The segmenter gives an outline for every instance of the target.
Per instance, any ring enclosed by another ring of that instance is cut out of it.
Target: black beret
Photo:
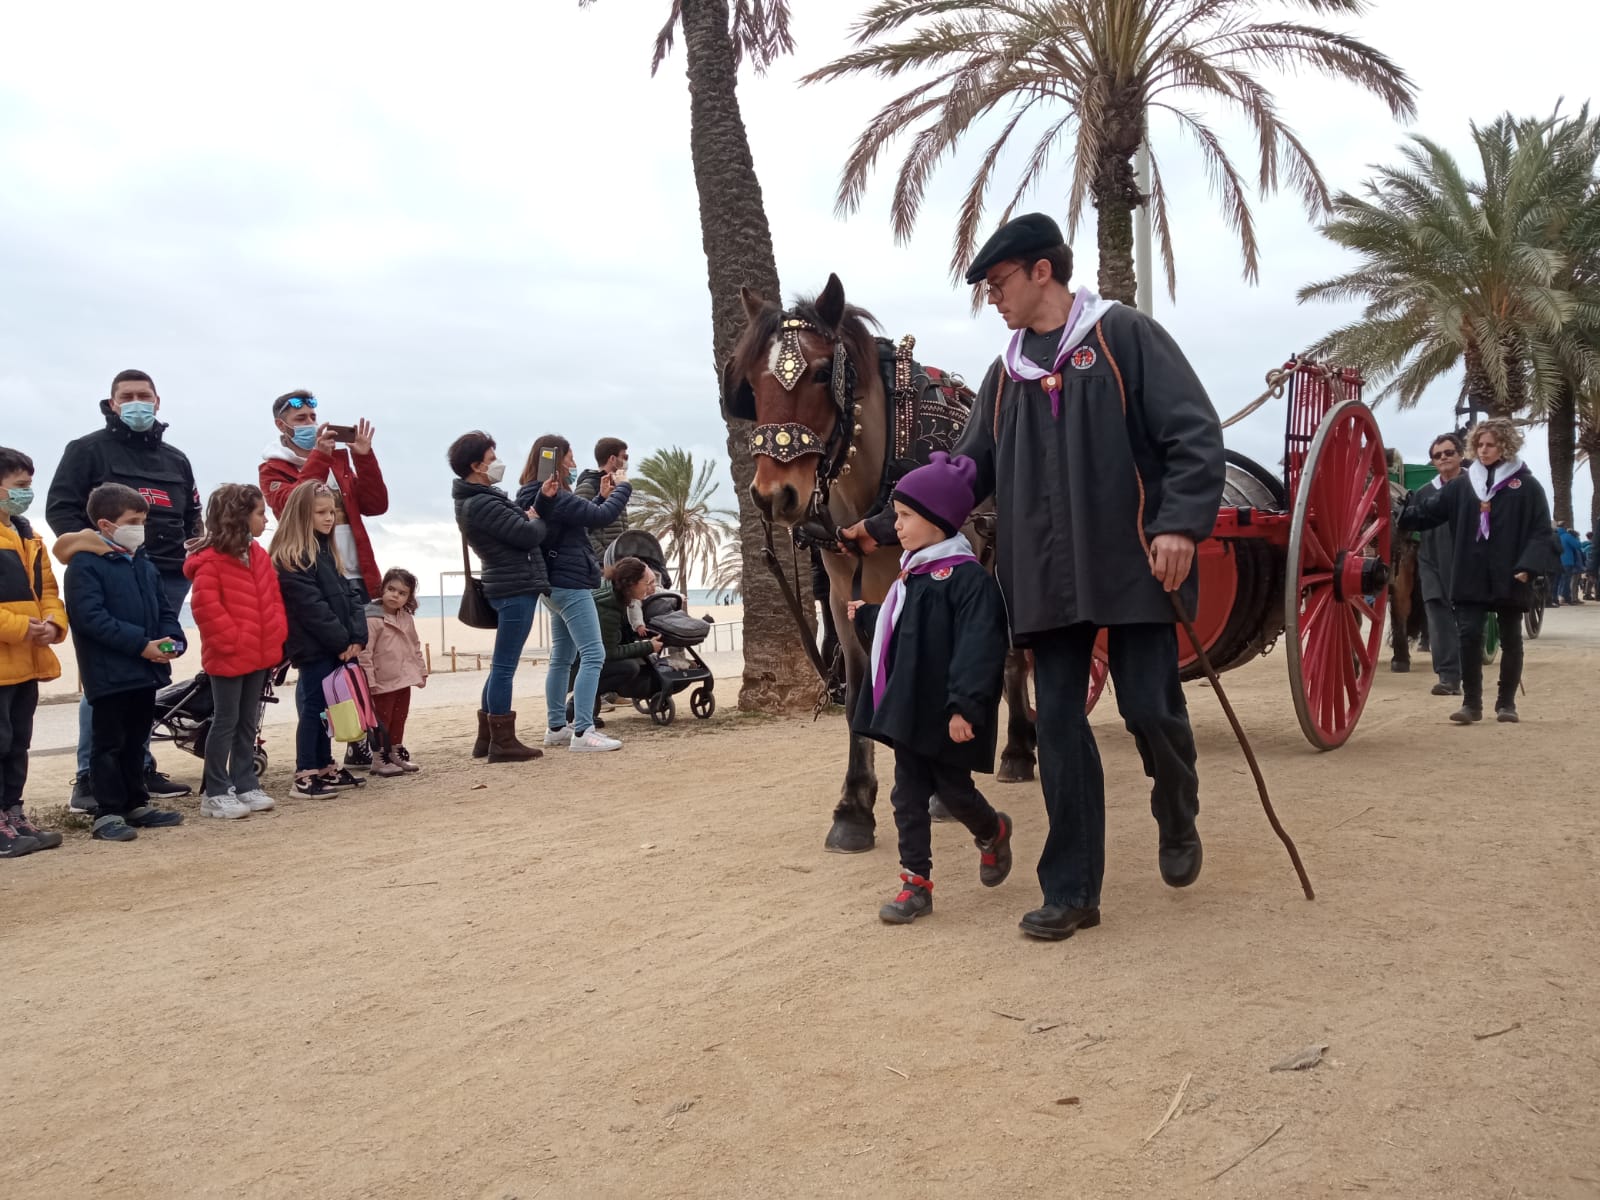
[[[990,269],[1002,262],[1064,245],[1064,238],[1058,225],[1050,216],[1040,213],[1030,213],[1015,218],[1004,225],[983,245],[967,271],[965,278],[968,284],[978,284]]]

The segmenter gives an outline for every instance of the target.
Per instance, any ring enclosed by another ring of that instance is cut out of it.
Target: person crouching
[[[980,851],[979,881],[990,888],[1003,882],[1011,868],[1012,819],[993,808],[973,784],[972,772],[993,773],[1007,636],[1002,594],[959,531],[973,508],[977,469],[971,459],[933,452],[930,464],[907,473],[894,490],[895,525],[902,549],[901,574],[881,606],[852,602],[848,609],[862,643],[872,643],[867,677],[851,719],[852,731],[892,747],[896,759],[892,801],[899,840],[902,889],[878,914],[887,923],[908,924],[932,910],[930,798],[936,794],[952,815],[971,832]]]

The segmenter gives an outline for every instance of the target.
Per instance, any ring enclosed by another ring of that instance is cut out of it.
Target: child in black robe
[[[952,815],[971,832],[980,851],[979,882],[993,888],[1005,879],[1011,867],[1011,818],[995,810],[973,784],[972,772],[993,773],[1000,698],[1008,640],[1002,595],[959,531],[973,509],[976,468],[970,459],[933,452],[930,464],[906,474],[893,494],[898,538],[903,551],[901,576],[882,606],[851,603],[850,612],[863,645],[871,643],[869,674],[852,715],[852,730],[894,748],[895,772],[892,800],[898,833],[902,888],[879,912],[885,923],[909,923],[932,909],[930,798],[936,794]]]

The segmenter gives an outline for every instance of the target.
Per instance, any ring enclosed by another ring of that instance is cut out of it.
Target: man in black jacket
[[[192,467],[186,455],[163,440],[168,426],[156,419],[161,400],[148,373],[126,369],[113,378],[110,398],[99,403],[106,427],[68,443],[51,481],[45,517],[56,537],[94,528],[87,515],[88,494],[103,483],[117,483],[136,489],[149,505],[145,553],[156,568],[164,595],[174,612],[180,612],[190,587],[183,573],[184,543],[200,534],[202,510]],[[95,808],[89,782],[89,760],[92,735],[90,704],[81,702],[77,773],[70,804],[73,811],[92,812]],[[192,790],[159,772],[147,746],[146,785],[151,797],[169,799],[188,795]]]
[[[1151,807],[1159,827],[1159,872],[1170,887],[1189,886],[1201,872],[1196,751],[1177,668],[1178,648],[1171,592],[1193,613],[1199,584],[1192,570],[1197,545],[1215,526],[1226,471],[1220,422],[1199,380],[1172,338],[1149,317],[1068,285],[1073,257],[1053,219],[1030,213],[1007,223],[983,246],[966,274],[1016,333],[981,383],[974,410],[954,453],[972,458],[978,467],[977,499],[995,498],[997,511],[996,575],[1004,594],[1013,644],[1033,651],[1040,767],[1050,827],[1037,870],[1045,903],[1020,920],[1025,934],[1054,941],[1097,923],[1104,864],[1104,783],[1098,752],[1084,711],[1093,645],[1100,628],[1106,628],[1118,706],[1152,782]],[[863,549],[883,540],[879,523],[849,530]]]

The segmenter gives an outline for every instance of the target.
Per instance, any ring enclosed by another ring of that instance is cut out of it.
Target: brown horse
[[[861,599],[881,603],[898,572],[898,553],[889,547],[860,558],[839,550],[838,530],[868,516],[878,502],[890,456],[891,419],[872,314],[846,302],[844,287],[834,274],[818,297],[784,310],[749,289],[740,289],[748,323],[723,374],[724,414],[754,422],[750,450],[756,464],[751,496],[765,518],[776,526],[799,531],[821,548],[830,584],[829,602],[847,668],[847,711],[852,711],[867,674],[867,653],[845,611],[858,586]],[[857,853],[873,848],[877,786],[872,740],[851,734],[846,776],[825,845],[832,852]],[[1025,665],[1015,652],[1006,663],[1007,696],[1011,719],[1000,778],[1032,778],[1034,737],[1025,699]]]
[[[1405,488],[1390,479],[1392,521],[1396,523],[1393,538],[1392,569],[1389,586],[1391,607],[1390,618],[1391,672],[1406,673],[1411,670],[1410,645],[1426,630],[1426,612],[1421,587],[1419,560],[1419,543],[1415,535],[1400,533],[1397,523],[1405,495]],[[1391,451],[1391,466],[1399,456]]]

